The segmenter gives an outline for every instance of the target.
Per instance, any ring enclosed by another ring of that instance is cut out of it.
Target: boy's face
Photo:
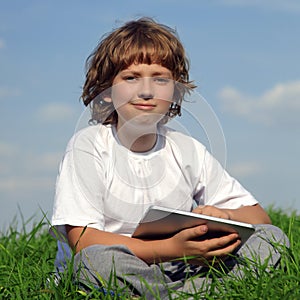
[[[127,68],[119,72],[114,79],[111,94],[106,100],[112,101],[118,114],[118,120],[117,129],[126,124],[134,125],[140,128],[144,125],[154,125],[162,119],[168,111],[171,103],[173,102],[174,86],[173,76],[170,70],[158,64],[132,64]]]

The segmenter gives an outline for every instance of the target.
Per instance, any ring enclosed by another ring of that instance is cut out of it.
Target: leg
[[[286,235],[279,228],[272,225],[257,225],[255,233],[254,233],[240,250],[237,251],[236,256],[242,259],[246,258],[251,261],[260,265],[265,264],[267,265],[267,270],[273,267],[276,267],[280,261],[281,257],[281,251],[283,247],[289,247],[289,241]],[[237,275],[243,276],[243,272],[241,268],[239,268],[239,263],[235,262],[232,266],[233,268],[233,272],[237,271]],[[228,264],[230,265],[230,260]],[[237,268],[234,266],[237,265]]]
[[[110,246],[95,245],[85,248],[75,256],[74,267],[76,275],[79,281],[86,284],[105,288],[107,283],[111,282],[107,288],[111,290],[115,287],[123,288],[126,287],[134,294],[141,295],[145,295],[147,300],[155,298],[151,292],[151,288],[156,295],[160,295],[161,299],[168,297],[168,289],[172,288],[177,289],[183,284],[179,281],[177,282],[172,282],[168,276],[164,275],[159,266],[154,264],[150,265],[150,266],[130,252],[127,247],[120,245]],[[111,275],[114,278],[111,280]]]
[[[54,265],[58,274],[65,271],[67,263],[67,261],[71,259],[72,253],[71,255],[71,250],[69,246],[66,242],[63,242],[58,240],[57,243],[57,251],[55,260]]]
[[[256,231],[242,247],[225,261],[222,270],[232,277],[239,278],[243,278],[245,275],[245,269],[251,267],[252,271],[258,274],[256,266],[265,264],[267,271],[274,267],[276,267],[280,261],[281,256],[280,252],[283,247],[289,247],[289,243],[288,239],[281,229],[271,225],[256,225]],[[201,290],[212,282],[208,275],[207,277],[199,276],[192,279],[186,280],[183,290],[187,291],[196,290]],[[203,272],[205,269],[208,270],[208,268],[199,267],[197,272]]]
[[[150,266],[138,258],[124,246],[120,245],[112,246],[95,245],[85,249],[80,253],[76,254],[75,259],[75,272],[81,282],[87,283],[101,287],[105,286],[104,282],[109,282],[111,274],[116,280],[116,287],[130,287],[135,294],[141,295],[145,295],[147,300],[154,298],[151,288],[161,299],[168,298],[168,290],[172,289],[185,292],[201,294],[210,289],[212,278],[208,275],[214,272],[209,268],[199,267],[182,263],[164,263],[159,266],[154,264]],[[289,246],[288,240],[284,233],[278,228],[271,225],[257,225],[256,231],[243,247],[240,248],[234,255],[224,262],[228,275],[240,278],[244,276],[244,268],[248,268],[243,264],[243,260],[248,259],[253,261],[259,264],[266,263],[270,268],[277,265],[280,260],[280,246]],[[253,270],[255,273],[255,263]]]

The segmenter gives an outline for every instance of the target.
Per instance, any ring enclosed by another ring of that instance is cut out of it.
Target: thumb
[[[189,229],[190,233],[189,231],[190,239],[194,239],[199,237],[207,233],[208,229],[207,225],[198,225],[200,226],[193,227]]]

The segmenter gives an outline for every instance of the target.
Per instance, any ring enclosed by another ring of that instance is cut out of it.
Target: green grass
[[[71,270],[65,273],[59,285],[56,284],[53,278],[53,265],[56,252],[56,242],[48,233],[48,222],[43,220],[28,230],[25,223],[22,230],[16,230],[17,226],[12,225],[7,232],[0,234],[0,299],[115,299],[128,299],[121,289],[118,292],[120,297],[105,295],[95,289],[88,294],[83,291],[73,282]],[[282,249],[282,260],[277,269],[267,274],[264,264],[259,266],[259,277],[255,276],[250,270],[242,281],[235,278],[225,277],[223,282],[215,281],[203,294],[203,299],[300,299],[300,216],[295,213],[288,214],[278,209],[270,208],[268,211],[274,224],[282,229],[289,237],[291,244],[290,250]],[[177,295],[178,299],[190,299],[191,295],[182,293]],[[192,297],[198,300],[200,296],[195,293]],[[159,299],[154,290],[153,299]],[[112,283],[115,278],[110,278]]]

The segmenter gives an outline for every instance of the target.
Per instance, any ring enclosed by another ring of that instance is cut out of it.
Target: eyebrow
[[[172,73],[170,72],[156,72],[152,75],[155,76],[163,76],[167,77],[171,76],[172,78]]]
[[[150,77],[160,76],[171,77],[171,78],[173,77],[171,72],[165,71],[161,71],[163,72],[156,72],[152,73]],[[128,74],[126,73],[136,75],[140,76],[142,72],[129,70],[125,69],[127,70],[123,70],[119,73],[123,75],[126,74],[124,75]]]

